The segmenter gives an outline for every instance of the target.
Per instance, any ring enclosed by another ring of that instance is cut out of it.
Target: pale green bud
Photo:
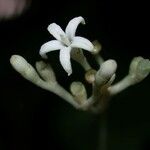
[[[74,96],[75,102],[76,100],[79,104],[83,104],[87,98],[87,95],[85,87],[81,82],[73,82],[70,87],[70,90],[72,94]]]
[[[10,59],[10,62],[14,69],[18,72],[25,78],[28,80],[32,81],[33,82],[37,81],[39,78],[39,77],[35,69],[21,56],[17,55],[12,55]]]
[[[132,61],[130,65],[129,72],[130,77],[134,80],[133,82],[137,83],[141,81],[145,78],[147,77],[150,72],[150,63],[149,59],[145,59],[139,56],[140,57],[135,57]]]
[[[50,82],[56,82],[56,78],[53,70],[51,66],[50,65],[45,63],[46,62],[40,61],[38,62],[36,62],[36,68],[39,73],[44,80]]]

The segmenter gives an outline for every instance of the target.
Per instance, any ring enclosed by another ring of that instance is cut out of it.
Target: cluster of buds
[[[22,57],[18,55],[13,55],[10,60],[11,64],[15,70],[19,72],[24,78],[30,81],[36,85],[44,89],[54,93],[59,96],[66,101],[76,108],[85,111],[90,111],[96,113],[100,113],[106,110],[108,104],[111,97],[116,94],[120,92],[128,87],[137,83],[141,81],[146,77],[147,77],[150,71],[150,63],[149,59],[145,59],[141,57],[135,57],[131,62],[128,75],[124,79],[117,83],[113,84],[114,79],[115,81],[117,65],[116,61],[111,59],[104,61],[100,54],[102,48],[101,44],[97,41],[91,42],[87,39],[82,37],[76,36],[75,35],[76,30],[79,23],[85,24],[84,18],[80,17],[76,17],[69,22],[66,28],[65,33],[57,24],[53,23],[48,26],[48,31],[57,39],[48,42],[42,45],[39,53],[43,58],[47,59],[46,53],[52,51],[56,50],[60,50],[60,62],[63,68],[67,72],[68,76],[72,74],[71,58],[78,62],[82,66],[85,71],[85,79],[92,87],[92,93],[90,97],[87,97],[87,93],[86,88],[82,82],[76,81],[70,84],[70,92],[66,90],[59,84],[57,80],[54,72],[51,66],[43,61],[36,62],[35,68],[31,65]],[[99,66],[98,70],[92,68],[88,62],[82,50],[86,50],[92,54],[95,58]]]

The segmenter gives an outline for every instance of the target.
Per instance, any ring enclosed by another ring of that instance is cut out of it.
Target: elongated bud
[[[131,76],[135,83],[137,83],[141,81],[142,80],[147,77],[150,72],[150,63],[149,59],[145,59],[139,56],[140,57],[135,57],[132,61],[130,65],[129,71],[129,75]]]
[[[36,68],[38,72],[45,81],[52,82],[56,82],[56,78],[54,72],[52,68],[49,64],[44,63],[43,61],[38,61],[40,62],[36,62]]]
[[[10,59],[10,62],[14,69],[18,72],[25,78],[28,80],[32,81],[33,82],[34,82],[39,79],[39,77],[37,73],[33,67],[21,56],[17,55],[12,55]]]
[[[99,70],[96,74],[96,83],[101,84],[102,82],[106,82],[110,80],[110,79],[115,73],[117,68],[117,64],[115,60],[109,59],[111,60],[108,60],[103,63],[102,64]]]
[[[70,90],[75,99],[79,104],[83,104],[87,98],[87,95],[85,87],[81,82],[73,82],[70,87]]]

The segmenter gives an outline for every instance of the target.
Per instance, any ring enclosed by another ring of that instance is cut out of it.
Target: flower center
[[[71,41],[69,41],[68,37],[64,35],[60,35],[61,39],[61,40],[65,46],[70,46],[71,45]]]

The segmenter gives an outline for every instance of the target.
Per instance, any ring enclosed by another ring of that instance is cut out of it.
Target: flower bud
[[[85,74],[85,78],[88,83],[92,84],[95,80],[95,78],[96,70],[92,69],[88,70]]]
[[[41,76],[45,81],[54,82],[56,81],[56,78],[54,72],[52,68],[49,64],[44,63],[43,61],[38,61],[40,62],[36,62],[36,68],[39,73]]]
[[[145,59],[139,56],[140,57],[135,57],[132,61],[130,65],[129,71],[129,75],[131,76],[135,83],[138,82],[142,81],[143,79],[147,77],[150,71],[150,63],[149,59]]]
[[[103,84],[104,82],[108,82],[110,79],[115,73],[117,68],[117,64],[115,60],[109,59],[111,60],[108,60],[103,63],[102,64],[99,70],[96,74],[96,83],[99,84]]]
[[[99,53],[102,49],[102,45],[99,43],[100,42],[96,40],[91,43],[94,45],[94,51],[92,51],[92,54],[95,55]]]
[[[25,78],[33,82],[37,80],[38,78],[39,80],[39,77],[37,73],[33,67],[21,56],[17,55],[12,55],[10,59],[10,62],[14,69],[18,72]]]
[[[70,90],[75,99],[79,104],[83,104],[87,98],[87,95],[85,87],[81,82],[73,82],[70,87]]]

